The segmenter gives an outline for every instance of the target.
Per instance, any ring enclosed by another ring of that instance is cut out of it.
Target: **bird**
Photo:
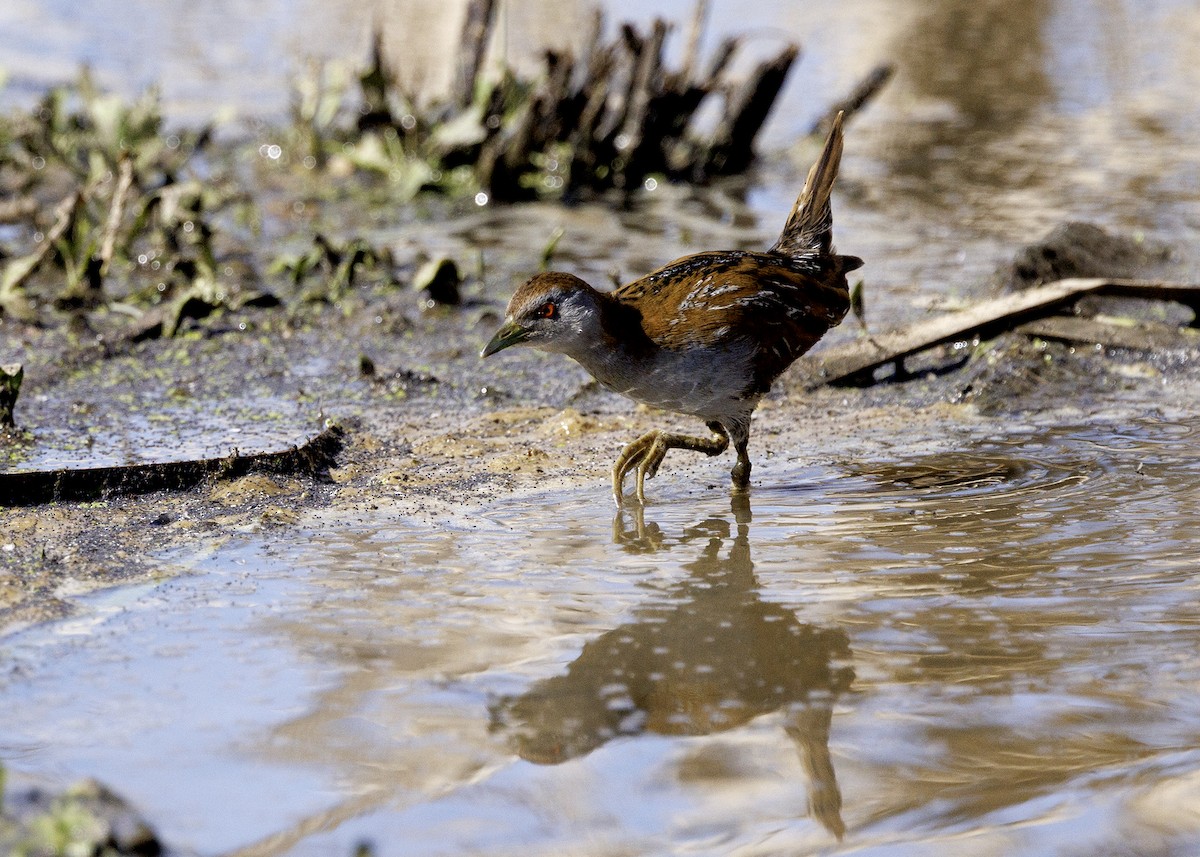
[[[831,194],[843,151],[843,113],[839,113],[777,240],[766,252],[733,250],[701,252],[683,257],[610,292],[601,292],[570,273],[551,271],[537,274],[517,288],[507,306],[503,323],[480,353],[483,359],[511,346],[524,345],[573,358],[603,386],[644,404],[703,420],[710,433],[707,438],[655,429],[626,445],[612,468],[612,491],[618,507],[623,504],[625,480],[632,470],[636,477],[635,499],[645,503],[644,480],[655,477],[669,449],[683,449],[717,456],[733,445],[737,458],[730,474],[734,493],[748,491],[751,466],[748,449],[752,413],[782,372],[844,318],[851,304],[846,274],[863,266],[861,258],[837,254],[833,248]]]

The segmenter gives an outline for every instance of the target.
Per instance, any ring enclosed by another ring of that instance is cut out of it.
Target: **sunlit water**
[[[1187,518],[1200,500],[1197,424],[1154,423],[1033,428],[938,453],[779,470],[743,503],[716,491],[699,498],[661,476],[657,503],[613,516],[600,488],[506,501],[432,525],[378,511],[315,521],[285,539],[248,538],[188,563],[191,573],[163,584],[96,595],[78,619],[26,631],[7,640],[0,753],[12,766],[54,773],[97,772],[160,823],[167,840],[209,853],[248,846],[253,853],[343,854],[365,838],[382,854],[798,853],[813,850],[903,854],[953,846],[955,853],[1097,853],[1125,841],[1138,853],[1192,853],[1200,847],[1200,622],[1195,568],[1200,534]]]

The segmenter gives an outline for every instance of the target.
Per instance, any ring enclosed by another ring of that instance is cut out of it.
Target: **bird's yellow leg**
[[[735,493],[741,493],[748,489],[750,481],[751,463],[748,456],[748,440],[735,443],[735,448],[737,455],[737,462],[731,472],[733,486]]]

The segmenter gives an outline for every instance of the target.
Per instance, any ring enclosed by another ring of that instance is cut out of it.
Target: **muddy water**
[[[1130,366],[1125,384],[1078,399],[1068,370],[1037,401],[1066,406],[1045,416],[1013,406],[988,416],[947,409],[941,430],[910,430],[901,393],[889,435],[776,437],[747,504],[729,501],[717,463],[664,468],[644,515],[613,515],[602,478],[539,492],[530,475],[508,495],[417,515],[382,488],[369,505],[308,515],[296,526],[247,534],[205,552],[158,556],[166,582],[83,596],[77,616],[0,639],[0,759],[11,773],[58,782],[95,775],[132,800],[174,845],[206,852],[345,854],[366,839],[382,854],[798,854],[1187,854],[1200,852],[1200,633],[1195,514],[1200,487],[1193,385]],[[868,317],[882,328],[985,292],[988,275],[1022,243],[1071,216],[1172,244],[1174,275],[1197,277],[1200,21],[1189,3],[982,2],[777,4],[760,2],[713,5],[716,29],[739,29],[752,13],[764,40],[791,32],[809,49],[768,135],[783,148],[824,104],[882,58],[900,63],[896,83],[851,129],[837,212],[840,249],[866,257]],[[2,57],[19,93],[91,59],[108,81],[136,87],[168,70],[164,91],[181,116],[227,101],[269,113],[285,66],[319,44],[362,44],[363,20],[338,30],[336,3],[274,9],[252,43],[218,41],[206,11],[146,20],[128,39],[88,38],[72,4],[15,2],[0,13],[5,28]],[[594,206],[480,212],[451,223],[416,223],[381,238],[459,254],[483,246],[501,293],[560,222],[567,230],[557,261],[602,283],[614,267],[631,277],[691,248],[769,244],[812,153],[774,157],[745,196],[661,189],[630,212]],[[513,365],[543,372],[551,364],[529,355],[477,369],[479,384],[505,384]],[[554,368],[541,404],[563,405]],[[237,4],[212,4],[223,23]]]
[[[168,840],[214,852],[337,854],[368,838],[385,854],[486,853],[800,853],[843,846],[854,853],[1100,853],[1120,841],[1137,853],[1192,853],[1200,847],[1200,665],[1195,570],[1200,534],[1188,519],[1200,498],[1196,421],[1022,427],[1003,437],[960,438],[949,450],[786,469],[746,501],[671,496],[639,513],[614,514],[590,488],[499,501],[429,525],[380,510],[324,516],[284,539],[245,539],[200,558],[164,557],[165,570],[184,562],[190,573],[159,586],[96,595],[80,619],[26,632],[8,641],[3,750],[9,764],[59,773],[98,770],[161,824]]]

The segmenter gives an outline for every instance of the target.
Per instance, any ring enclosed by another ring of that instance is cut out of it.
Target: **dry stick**
[[[876,96],[895,73],[895,66],[888,62],[876,67],[859,82],[847,97],[831,106],[813,125],[809,133],[814,136],[824,140],[838,114],[844,112],[847,121]]]
[[[1062,280],[1036,288],[984,302],[964,311],[940,316],[899,331],[877,334],[867,341],[860,340],[830,349],[816,356],[802,358],[800,362],[811,373],[805,385],[810,390],[826,384],[845,383],[867,378],[868,374],[887,364],[900,364],[906,357],[945,343],[992,336],[1030,321],[1050,315],[1088,295],[1174,301],[1196,308],[1200,306],[1200,285],[1193,285],[1132,280],[1095,278]]]
[[[574,58],[568,53],[564,52],[546,51],[546,76],[537,89],[540,103],[536,112],[537,123],[531,151],[543,150],[551,144],[565,138],[564,119],[564,107],[570,99],[570,83],[575,67]]]
[[[701,85],[710,90],[714,90],[721,85],[725,73],[734,55],[741,44],[741,40],[737,37],[727,37],[720,44],[714,54],[704,78],[700,81]]]
[[[621,29],[621,38],[613,48],[617,62],[613,70],[619,73],[615,75],[610,93],[613,97],[606,99],[604,112],[597,131],[598,141],[609,147],[618,135],[625,123],[636,79],[636,71],[644,46],[644,40],[630,23],[625,23]],[[619,60],[622,50],[628,55],[628,62],[623,65]],[[628,79],[620,86],[623,74],[628,68]]]
[[[583,93],[584,103],[577,126],[570,139],[572,155],[569,173],[571,187],[576,188],[589,186],[596,164],[596,128],[608,99],[610,77],[615,66],[615,47],[607,46],[598,51],[589,62]]]
[[[699,161],[701,157],[707,158],[707,151],[711,146],[704,147],[687,138],[686,131],[696,112],[710,94],[721,90],[725,73],[741,43],[737,37],[728,37],[719,44],[703,73],[697,73],[695,69],[698,58],[690,58],[685,69],[668,77],[664,87],[666,91],[664,98],[660,99],[656,109],[669,111],[673,114],[669,122],[659,122],[663,136],[676,138],[672,144],[664,140],[663,152],[664,164],[669,172],[679,175],[691,175],[693,180],[701,181],[705,178],[704,164]],[[693,37],[697,36],[696,28],[702,25],[701,16],[706,10],[698,6],[693,24]]]
[[[748,167],[753,158],[753,144],[775,101],[790,69],[799,54],[799,47],[791,43],[777,56],[760,64],[752,75],[733,93],[727,98],[725,115],[718,127],[707,159],[706,172],[710,175],[726,175],[741,172]]]
[[[477,80],[483,64],[483,60],[495,18],[495,0],[472,0],[468,5],[462,35],[462,44],[453,92],[454,102],[461,107],[468,107],[473,101]]]
[[[673,76],[678,85],[671,88],[684,89],[692,79],[699,52],[699,45],[702,40],[708,16],[709,8],[709,0],[697,0],[690,24],[682,62],[679,71]]]
[[[361,111],[357,120],[357,127],[360,132],[383,125],[393,125],[398,117],[392,116],[388,103],[387,92],[390,87],[397,86],[384,55],[382,26],[377,20],[372,32],[371,51],[371,60],[367,70],[360,78],[360,89],[362,97]],[[319,143],[317,126],[309,125],[312,138],[309,144],[310,151],[319,159],[323,158],[323,150]]]
[[[37,252],[40,256],[44,256],[54,243],[58,241],[69,227],[83,199],[83,192],[76,190],[63,199],[55,208],[56,221],[50,231],[45,235],[44,239]]]
[[[24,373],[22,364],[12,364],[0,365],[0,437],[4,434],[4,430],[15,428],[14,414],[15,404],[19,395]]]
[[[617,150],[625,156],[631,167],[644,141],[650,103],[660,83],[659,74],[662,63],[662,49],[669,28],[663,19],[655,19],[650,37],[642,43],[640,56],[632,78],[626,114],[617,139]]]
[[[585,106],[581,118],[581,125],[587,121],[589,135],[593,135],[598,124],[602,118],[611,90],[611,79],[618,66],[618,46],[612,44],[600,46],[590,57],[582,92],[586,94]]]
[[[521,106],[519,115],[484,143],[478,156],[475,169],[479,182],[488,189],[489,195],[496,201],[510,201],[520,198],[522,191],[519,181],[522,166],[529,162],[529,156],[533,147],[534,131],[541,108],[541,94]]]
[[[579,83],[577,88],[580,92],[586,87],[591,77],[592,70],[604,48],[602,43],[604,23],[604,17],[603,10],[597,6],[593,11],[587,32],[587,36],[583,43],[586,46],[582,53],[583,61],[581,65],[585,76]]]
[[[708,13],[708,0],[697,0],[690,26],[682,63],[676,71],[665,73],[660,95],[656,100],[652,112],[669,114],[659,116],[657,124],[667,137],[681,134],[701,102],[709,94],[710,88],[705,87],[702,81],[695,81],[695,71],[699,56],[699,46],[702,39]]]
[[[115,244],[126,202],[133,180],[133,162],[130,154],[126,153],[121,156],[118,178],[110,208],[99,257],[101,263],[99,276],[106,277],[114,252]]]

